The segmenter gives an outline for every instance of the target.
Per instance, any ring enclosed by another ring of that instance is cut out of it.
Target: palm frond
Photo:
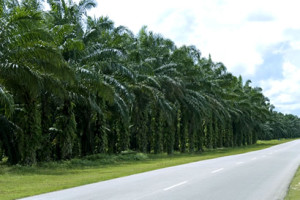
[[[13,96],[6,91],[4,87],[0,85],[0,105],[4,105],[5,109],[5,112],[7,116],[11,116],[12,112],[13,114],[14,108],[14,103]]]
[[[177,64],[175,63],[168,63],[170,64],[166,64],[159,67],[154,70],[157,74],[158,73],[165,72],[167,69],[167,71],[171,69],[173,69],[177,67]]]

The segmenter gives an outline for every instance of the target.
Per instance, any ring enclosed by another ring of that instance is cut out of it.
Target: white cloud
[[[300,102],[299,104],[300,95],[299,91],[300,87],[300,81],[299,77],[300,73],[300,68],[288,62],[287,62],[283,64],[283,79],[278,80],[272,79],[261,81],[262,87],[264,90],[265,95],[269,97],[270,98],[272,103],[275,104],[278,109],[285,113],[289,113],[296,110],[300,110]]]
[[[289,44],[291,45],[292,49],[296,50],[300,50],[300,41],[294,41]]]

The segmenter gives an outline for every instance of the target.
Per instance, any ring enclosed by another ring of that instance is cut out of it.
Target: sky
[[[116,26],[122,25],[127,27],[136,34],[145,25],[152,31],[174,41],[177,46],[186,45],[194,45],[202,52],[202,56],[207,57],[210,53],[214,62],[223,62],[230,72],[237,76],[241,74],[244,80],[250,79],[253,86],[261,87],[265,96],[269,98],[278,111],[288,114],[289,113],[300,116],[300,0],[183,0],[153,0],[149,1],[143,0],[96,0],[99,5],[88,12],[91,17],[107,16],[114,21]]]

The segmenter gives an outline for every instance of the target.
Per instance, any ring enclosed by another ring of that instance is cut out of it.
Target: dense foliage
[[[0,153],[0,159],[6,155],[10,163],[32,164],[41,161],[58,160],[98,153],[117,153],[127,150],[158,153],[166,152],[170,154],[174,151],[187,152],[202,151],[208,148],[230,147],[253,144],[259,139],[291,138],[300,136],[300,119],[295,116],[278,113],[263,94],[261,88],[251,86],[249,81],[244,82],[241,77],[236,77],[227,71],[223,64],[213,62],[211,58],[201,57],[200,51],[193,46],[178,47],[170,40],[148,31],[144,26],[136,36],[123,26],[115,27],[113,22],[107,17],[94,19],[86,15],[87,10],[95,6],[94,0],[82,0],[77,4],[71,1],[59,0],[47,0],[51,10],[46,11],[42,9],[41,0],[24,0],[20,2],[13,0],[2,0],[0,4]]]

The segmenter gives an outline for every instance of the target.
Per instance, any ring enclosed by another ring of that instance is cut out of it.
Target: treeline
[[[230,147],[254,144],[258,139],[291,138],[300,136],[300,119],[296,116],[277,113],[262,92],[261,88],[251,86],[249,81],[244,82],[241,77],[236,77],[230,73],[222,63],[213,62],[211,58],[201,57],[200,51],[193,46],[178,47],[170,40],[148,31],[144,26],[136,36],[124,26],[115,27],[113,22],[108,17],[92,18],[86,15],[87,10],[97,5],[91,0],[83,0],[76,4],[71,1],[57,0],[47,0],[51,10],[44,11],[39,0],[25,0],[21,1],[1,0],[0,5],[0,158],[7,157],[9,163],[31,164],[41,161],[58,160],[98,153],[117,153],[127,150],[131,150],[150,153],[200,152],[208,148]]]

